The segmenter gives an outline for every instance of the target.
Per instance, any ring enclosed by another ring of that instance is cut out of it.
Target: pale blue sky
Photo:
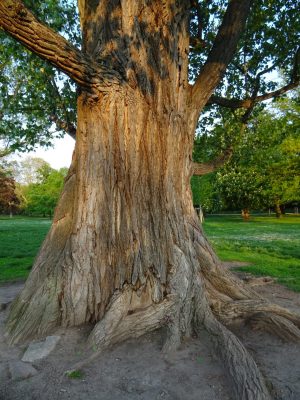
[[[75,142],[72,138],[66,135],[61,139],[56,139],[52,142],[54,146],[47,149],[46,148],[38,147],[34,152],[24,153],[19,153],[14,155],[15,160],[19,160],[28,156],[37,157],[41,158],[48,162],[53,168],[58,169],[64,167],[69,167],[72,157],[73,150],[74,148]]]

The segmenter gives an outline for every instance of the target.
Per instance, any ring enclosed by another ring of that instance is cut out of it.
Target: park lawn
[[[48,219],[38,218],[32,218],[18,217],[10,218],[0,217],[0,282],[4,282],[25,279],[28,275],[42,242],[44,239],[52,222]]]
[[[251,266],[239,268],[240,270],[247,271],[257,275],[266,275],[275,277],[279,282],[296,291],[300,291],[300,217],[292,216],[286,216],[280,219],[264,216],[252,217],[249,222],[244,222],[240,216],[207,216],[203,225],[205,232],[222,261],[242,261],[251,263]],[[40,218],[28,218],[16,217],[14,218],[0,218],[0,282],[5,282],[23,279],[27,277],[39,248],[51,225],[51,220]]]
[[[240,216],[223,216],[208,216],[203,224],[206,234],[221,260],[226,261],[242,261],[252,263],[248,266],[239,268],[240,271],[249,272],[255,275],[266,276],[271,276],[277,279],[278,282],[283,284],[289,288],[300,292],[300,216],[295,216],[289,215],[279,219],[267,216],[253,216],[250,221],[244,222]]]

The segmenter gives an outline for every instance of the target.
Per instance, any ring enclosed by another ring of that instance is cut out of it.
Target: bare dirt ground
[[[65,371],[69,370],[76,363],[86,357],[85,342],[91,327],[83,327],[56,331],[54,334],[61,335],[61,339],[53,352],[45,359],[32,363],[38,374],[23,380],[14,379],[9,372],[8,364],[20,360],[27,347],[27,345],[8,347],[4,335],[4,323],[8,310],[4,309],[0,314],[0,400],[54,400],[58,399],[87,400],[167,400],[232,400],[232,390],[222,365],[214,353],[207,333],[203,331],[198,338],[186,340],[177,352],[166,355],[161,352],[164,332],[160,331],[149,334],[139,339],[128,341],[102,353],[92,362],[83,368],[83,375],[77,379],[72,379],[66,376]],[[300,345],[293,343],[286,343],[279,339],[262,332],[252,331],[247,326],[235,326],[231,328],[240,338],[254,357],[266,378],[275,400],[300,400]],[[274,283],[265,284],[262,280],[254,281],[246,276],[250,283],[256,285],[255,289],[274,302],[300,312],[300,294],[292,292],[281,286]],[[11,301],[22,287],[22,283],[0,286],[0,303],[5,304]],[[240,263],[225,263],[224,267],[233,267]]]

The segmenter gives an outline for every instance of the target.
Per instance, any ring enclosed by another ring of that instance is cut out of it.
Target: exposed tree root
[[[237,278],[233,276],[230,272],[221,267],[220,263],[217,263],[215,271],[211,271],[207,268],[201,268],[201,271],[205,278],[206,283],[211,285],[216,291],[229,297],[234,300],[258,299],[262,297],[243,282]]]
[[[253,277],[255,276],[248,277],[242,278],[244,282],[245,282],[252,287],[254,286],[258,286],[267,285],[275,282],[274,278],[270,277]]]
[[[298,327],[296,327],[294,323],[287,319],[275,314],[263,312],[259,312],[252,315],[247,322],[250,325],[252,329],[261,330],[268,332],[272,334],[276,334],[280,338],[285,341],[300,341],[300,331]]]
[[[97,346],[97,351],[86,359],[74,365],[72,369],[80,369],[98,357],[101,351],[114,344],[130,338],[136,338],[148,332],[156,329],[164,325],[169,328],[169,336],[164,346],[164,350],[173,350],[180,342],[183,332],[183,328],[180,322],[181,318],[180,312],[185,306],[179,300],[178,296],[171,296],[158,304],[154,304],[142,309],[137,307],[134,311],[132,308],[137,306],[135,295],[129,285],[123,292],[115,296],[103,319],[97,324],[91,333],[88,344]],[[225,364],[229,375],[233,382],[237,400],[266,400],[271,399],[263,377],[253,359],[235,335],[216,320],[206,300],[204,291],[199,280],[194,281],[198,287],[197,294],[194,299],[195,304],[194,327],[204,326],[210,334],[217,351]]]
[[[232,381],[236,399],[243,400],[270,400],[271,398],[264,379],[255,362],[252,357],[245,348],[236,336],[221,323],[214,316],[206,298],[205,294],[202,290],[199,282],[199,289],[196,294],[195,327],[199,329],[202,325],[209,332],[217,354],[222,360],[225,365],[225,369],[231,380]]]
[[[165,325],[172,320],[174,311],[175,302],[171,295],[166,298],[160,303],[147,305],[144,309],[138,306],[143,306],[143,296],[138,297],[129,285],[120,293],[115,295],[112,300],[110,306],[103,319],[96,324],[89,337],[88,342],[89,347],[95,348],[94,354],[72,366],[72,370],[81,369],[99,356],[99,354],[107,348],[117,343],[120,343],[128,339],[137,338],[147,333],[155,330]]]
[[[258,329],[266,331],[281,338],[286,341],[300,341],[300,316],[284,308],[263,299],[245,300],[231,300],[229,297],[217,292],[216,290],[211,287],[208,291],[208,297],[211,309],[217,319],[226,325],[229,325],[238,320],[243,320],[253,329]]]
[[[58,302],[52,300],[57,298],[56,293],[57,289],[55,280],[53,281],[49,278],[44,281],[43,285],[34,289],[26,287],[13,302],[10,307],[10,312],[6,327],[6,335],[10,344],[14,344],[33,337],[41,337],[56,328],[60,318],[60,314]]]
[[[202,231],[198,224],[195,223],[190,225],[190,229],[193,239],[193,245],[199,265],[199,272],[203,275],[205,284],[208,291],[216,292],[211,297],[222,294],[234,300],[256,299],[261,298],[255,291],[235,276],[229,271],[227,269],[223,268],[220,261],[212,250],[209,244],[204,236]]]
[[[263,377],[253,359],[235,335],[226,328],[222,323],[229,324],[238,319],[244,319],[257,329],[264,329],[269,332],[275,333],[283,339],[300,340],[300,316],[293,313],[277,305],[271,303],[262,298],[251,287],[232,275],[232,273],[224,268],[206,243],[200,229],[194,226],[193,235],[195,248],[199,262],[199,287],[196,291],[195,316],[198,325],[204,325],[214,341],[218,355],[220,355],[233,382],[237,399],[244,400],[271,399],[270,395]],[[205,284],[205,292],[201,288],[201,282]]]
[[[215,302],[212,307],[214,313],[220,319],[224,322],[230,323],[236,319],[242,319],[246,320],[256,314],[262,313],[266,316],[268,314],[280,317],[289,321],[296,327],[300,328],[300,316],[286,309],[275,304],[273,304],[265,300],[241,300],[243,301],[219,302]]]
[[[264,379],[251,355],[248,352],[236,336],[223,325],[217,321],[209,311],[204,312],[206,313],[201,312],[202,321],[204,326],[210,334],[217,353],[221,358],[225,364],[226,370],[233,383],[233,391],[234,389],[236,399],[245,400],[266,400],[271,398]]]
[[[168,317],[171,318],[171,313],[174,302],[171,298],[167,298],[158,304],[152,304],[144,308],[137,307],[133,309],[131,300],[134,292],[129,289],[126,294],[122,293],[119,298],[114,301],[102,320],[96,324],[89,338],[89,343],[102,350],[113,344],[118,343],[130,338],[137,338],[148,332],[155,330],[166,324]]]

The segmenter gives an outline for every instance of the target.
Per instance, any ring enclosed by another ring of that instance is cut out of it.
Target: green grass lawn
[[[253,216],[249,222],[244,222],[240,216],[227,216],[208,216],[204,223],[204,229],[209,239],[222,261],[242,261],[251,263],[251,266],[243,267],[239,268],[239,270],[251,273],[257,275],[266,275],[277,278],[278,282],[283,284],[293,290],[300,291],[300,216],[285,216],[281,219],[265,216]]]
[[[51,224],[50,219],[34,218],[22,218],[20,217],[8,218],[0,217],[0,282],[12,281],[26,278],[32,266],[34,260]]]
[[[225,261],[243,261],[251,263],[251,266],[240,268],[240,270],[247,271],[257,275],[266,275],[275,277],[281,283],[296,291],[300,291],[300,217],[288,216],[278,219],[266,216],[253,217],[249,222],[244,222],[240,216],[227,216],[208,216],[204,223],[204,230],[220,258]],[[26,278],[29,272],[39,248],[49,229],[51,221],[47,219],[37,218],[25,218],[17,217],[12,219],[8,218],[0,218],[0,282],[6,282]]]

